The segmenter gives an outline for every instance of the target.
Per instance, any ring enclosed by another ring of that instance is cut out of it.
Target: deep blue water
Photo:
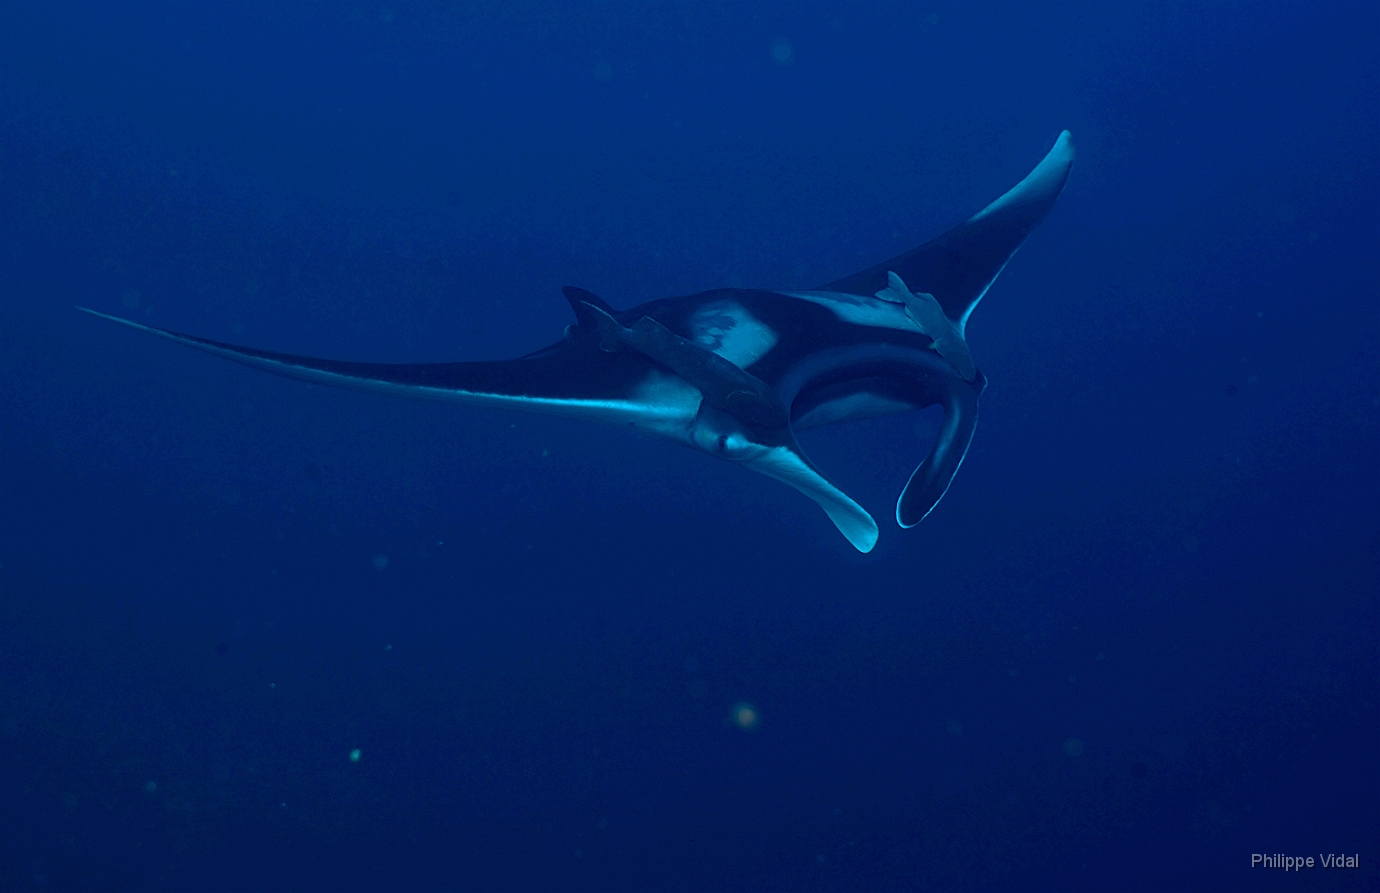
[[[380,3],[4,5],[0,42],[0,890],[1351,890],[1380,888],[1380,222],[1380,15],[1375,4]],[[934,420],[900,416],[808,434],[810,454],[884,525],[876,552],[856,554],[812,503],[778,483],[679,447],[591,424],[312,387],[259,373],[75,313],[76,304],[222,340],[318,356],[397,362],[511,357],[553,342],[570,319],[561,284],[589,287],[618,306],[721,286],[814,287],[940,234],[1022,178],[1067,127],[1079,152],[1066,192],[972,316],[968,340],[990,384],[973,450],[941,506],[915,530],[897,530],[890,513]],[[1252,870],[1251,854],[1360,854],[1357,870]],[[749,733],[730,720],[743,701],[761,716]]]

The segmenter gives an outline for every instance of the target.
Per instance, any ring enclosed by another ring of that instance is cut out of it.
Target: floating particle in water
[[[156,792],[157,788],[157,782],[150,780],[144,785],[144,789],[146,793],[152,794]]]
[[[1084,743],[1079,739],[1070,737],[1063,743],[1063,750],[1066,755],[1071,758],[1081,756],[1084,751]]]
[[[962,723],[956,719],[951,718],[945,722],[945,730],[949,735],[957,737],[962,735],[963,731]]]
[[[756,707],[746,702],[739,702],[732,707],[731,718],[735,725],[745,731],[755,731],[760,723],[760,715]]]
[[[1177,733],[1166,733],[1159,738],[1157,745],[1158,752],[1163,757],[1171,761],[1178,761],[1183,759],[1188,751],[1188,741],[1185,735]]]
[[[795,55],[795,51],[792,44],[787,38],[780,36],[772,40],[770,46],[770,52],[773,59],[778,65],[783,66],[789,65],[794,61]]]
[[[362,756],[362,752],[359,748],[355,748],[349,752],[349,760],[353,763],[358,763]]]
[[[375,554],[372,559],[372,563],[375,568],[380,571],[386,569],[389,565],[389,559],[387,555],[383,554]]]

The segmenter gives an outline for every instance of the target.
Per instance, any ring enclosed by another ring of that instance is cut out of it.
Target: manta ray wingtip
[[[1073,159],[1075,152],[1074,144],[1071,132],[1065,128],[1060,134],[1055,143],[1054,149],[1060,152],[1060,154],[1070,160]]]
[[[92,316],[144,331],[148,331],[161,332],[162,330],[155,329],[132,320],[108,314],[86,307],[77,304],[74,309]]]

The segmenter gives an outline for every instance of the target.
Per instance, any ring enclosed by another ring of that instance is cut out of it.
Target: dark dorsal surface
[[[899,275],[913,291],[933,294],[948,316],[962,327],[975,306],[1021,244],[1052,208],[1068,177],[1073,158],[1072,136],[1065,130],[1042,162],[1018,185],[970,219],[929,242],[868,269],[822,286],[823,290],[870,296],[887,287],[889,270]]]

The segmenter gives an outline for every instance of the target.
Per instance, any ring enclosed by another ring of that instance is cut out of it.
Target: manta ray
[[[822,475],[801,448],[794,433],[817,426],[941,406],[944,420],[930,451],[908,480],[897,502],[894,516],[902,528],[914,527],[930,513],[948,489],[969,448],[986,379],[974,364],[964,336],[969,316],[1012,256],[1052,207],[1067,179],[1073,159],[1072,138],[1066,130],[1031,173],[1003,196],[945,234],[876,266],[810,290],[721,289],[652,301],[620,312],[589,291],[573,287],[563,289],[577,319],[555,344],[520,358],[505,361],[386,364],[319,359],[239,346],[149,326],[83,308],[85,312],[282,376],[342,387],[597,420],[668,439],[783,481],[815,501],[856,550],[870,552],[878,540],[878,526],[870,514]]]

